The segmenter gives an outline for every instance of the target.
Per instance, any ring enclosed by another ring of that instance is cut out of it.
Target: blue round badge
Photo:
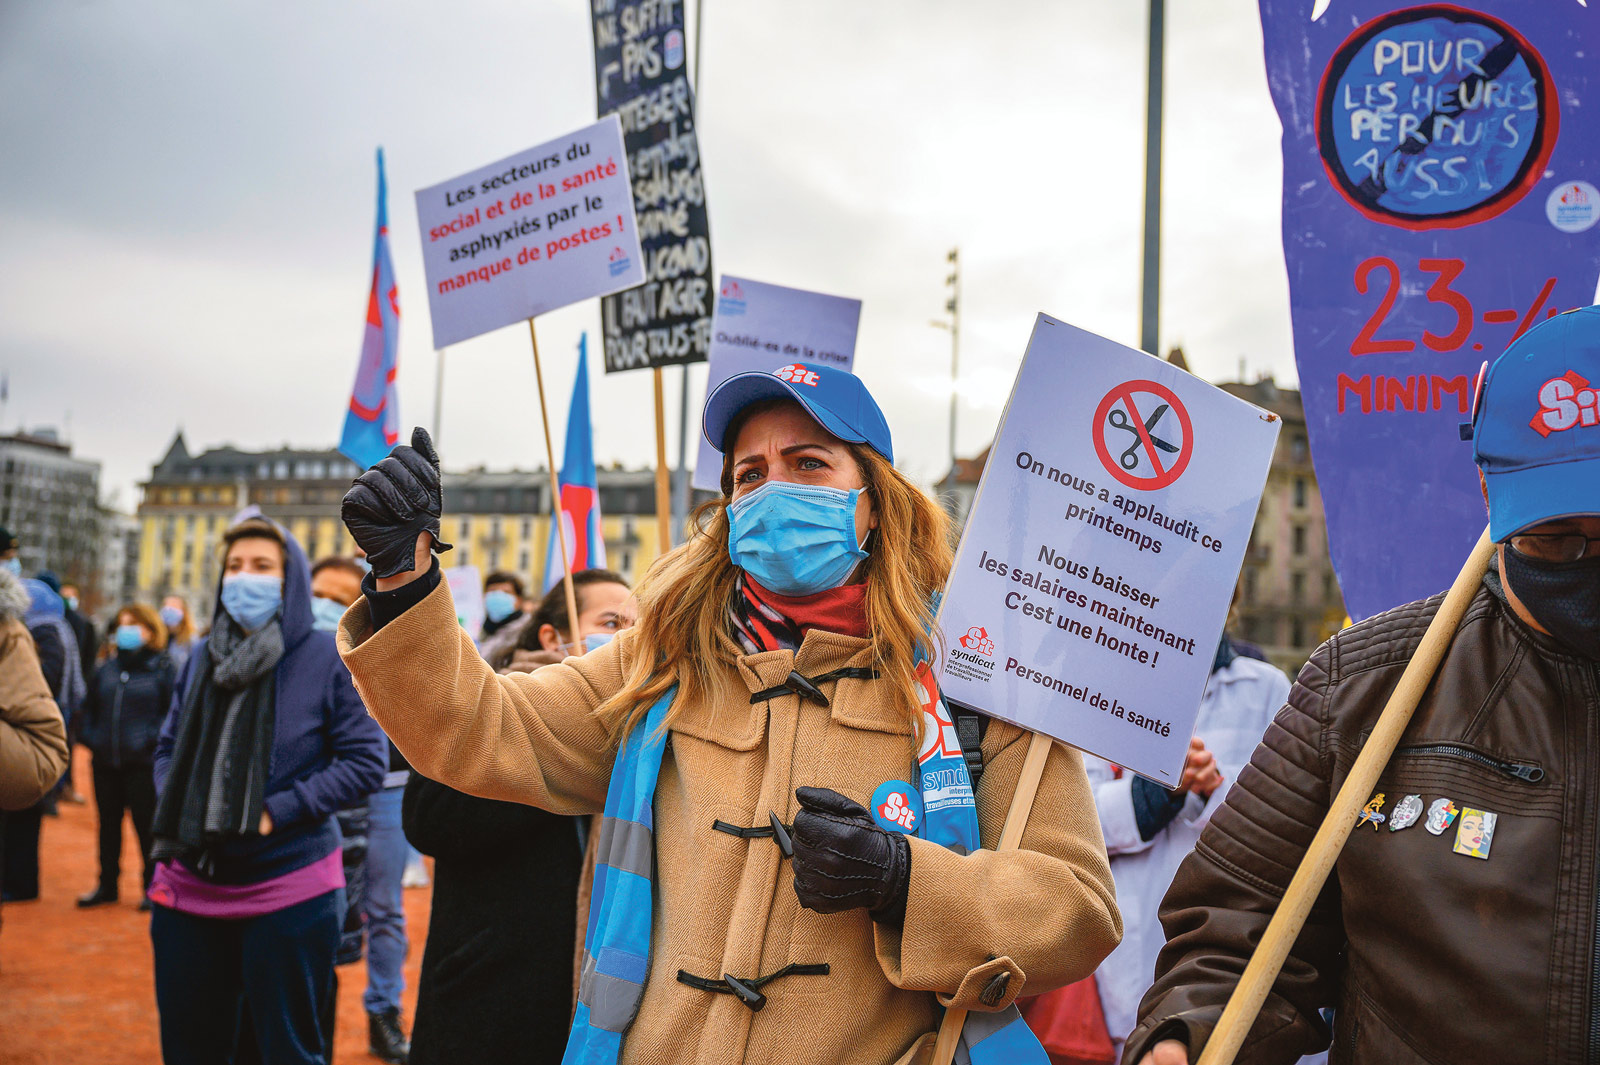
[[[892,779],[880,785],[873,794],[871,804],[872,814],[877,823],[886,830],[914,835],[920,827],[923,810],[920,793],[907,782]]]

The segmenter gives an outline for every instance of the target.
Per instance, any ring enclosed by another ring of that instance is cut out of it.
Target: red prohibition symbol
[[[1185,470],[1193,453],[1193,432],[1189,413],[1174,392],[1156,381],[1136,380],[1117,385],[1102,399],[1094,415],[1092,430],[1096,452],[1103,465],[1122,485],[1139,490],[1156,490],[1172,485]]]

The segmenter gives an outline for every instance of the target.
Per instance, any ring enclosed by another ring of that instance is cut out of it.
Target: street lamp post
[[[942,492],[954,492],[957,454],[957,411],[958,397],[957,386],[959,363],[960,282],[959,247],[954,247],[946,255],[951,271],[945,282],[948,292],[945,308],[950,320],[935,320],[930,323],[934,327],[949,330],[951,337],[951,357],[949,433],[949,469]]]

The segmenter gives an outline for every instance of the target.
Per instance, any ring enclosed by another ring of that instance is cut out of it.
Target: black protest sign
[[[620,115],[645,263],[645,283],[602,300],[605,367],[608,372],[707,360],[710,341],[712,268],[703,178],[695,129],[693,96],[687,73],[682,0],[591,0],[598,113]]]

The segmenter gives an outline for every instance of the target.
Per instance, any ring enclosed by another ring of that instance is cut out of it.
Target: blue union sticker
[[[871,809],[875,821],[886,830],[914,835],[920,827],[923,812],[920,792],[906,781],[890,780],[880,785],[873,793]]]
[[[1424,5],[1387,13],[1359,27],[1332,56],[1318,92],[1318,148],[1332,182],[1355,208],[1374,221],[1415,230],[1462,227],[1484,221],[1516,205],[1542,176],[1557,137],[1558,104],[1548,68],[1539,53],[1515,30],[1497,18],[1447,5]]]

